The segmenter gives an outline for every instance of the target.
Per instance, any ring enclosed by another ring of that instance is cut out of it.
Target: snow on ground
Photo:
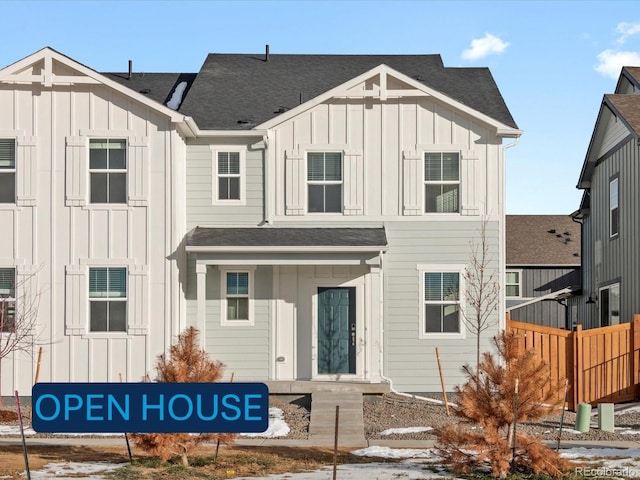
[[[46,480],[50,479],[61,480],[76,480],[79,478],[87,478],[97,480],[106,478],[98,474],[98,472],[112,471],[125,465],[105,462],[87,463],[69,462],[71,463],[51,463],[47,464],[40,470],[33,470],[30,472],[32,480]]]
[[[417,433],[421,432],[430,431],[434,429],[431,427],[409,427],[407,428],[393,428],[387,429],[381,432],[380,431],[380,435],[405,434],[410,433]]]
[[[244,433],[240,435],[243,437],[268,437],[266,438],[284,437],[288,435],[290,429],[284,419],[284,412],[278,408],[273,407],[269,409],[269,425],[267,431],[260,433]]]

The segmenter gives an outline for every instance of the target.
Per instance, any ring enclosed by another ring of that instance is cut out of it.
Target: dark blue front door
[[[325,288],[321,287],[318,291],[318,374],[356,374],[355,350],[356,338],[355,295],[355,287]]]

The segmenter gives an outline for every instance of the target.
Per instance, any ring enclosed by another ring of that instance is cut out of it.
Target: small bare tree
[[[36,277],[35,273],[25,276],[21,280],[17,281],[15,269],[1,269],[0,274],[0,380],[2,368],[2,360],[9,355],[16,352],[24,352],[30,355],[33,353],[33,348],[38,339],[37,327],[37,321],[40,293],[34,285]],[[2,401],[0,395],[0,407]]]
[[[482,333],[497,323],[494,315],[499,305],[500,282],[498,276],[498,268],[492,266],[493,258],[487,236],[487,221],[485,218],[480,226],[479,239],[475,239],[470,242],[471,251],[469,264],[464,273],[466,299],[469,309],[462,309],[462,317],[466,326],[476,337],[476,370],[480,363],[481,349],[480,345]]]

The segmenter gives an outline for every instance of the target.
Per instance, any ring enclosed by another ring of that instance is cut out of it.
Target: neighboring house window
[[[241,189],[240,156],[240,152],[218,152],[217,156],[218,200],[241,200]]]
[[[90,332],[126,332],[127,293],[126,284],[127,268],[110,268],[90,268],[89,273],[90,326]]]
[[[0,268],[0,332],[9,332],[13,331],[15,323],[15,295],[16,273],[14,268]]]
[[[605,326],[616,325],[620,323],[620,284],[613,284],[600,289],[599,299],[600,319],[600,326]]]
[[[222,325],[253,325],[252,310],[251,306],[253,286],[253,278],[252,271],[242,270],[222,271]]]
[[[126,139],[90,139],[90,153],[89,157],[90,164],[89,168],[90,178],[90,203],[117,203],[121,204],[126,203],[127,187],[126,189],[127,176]]]
[[[16,174],[15,139],[0,139],[0,203],[16,203]]]
[[[443,333],[461,333],[460,316],[460,272],[424,272],[424,334]]]
[[[610,195],[610,237],[618,236],[619,230],[619,177],[614,177],[610,182],[610,187],[609,191]]]
[[[505,281],[506,297],[521,297],[521,275],[520,271],[507,271]]]
[[[342,174],[342,154],[338,152],[308,152],[307,157],[308,210],[311,213],[342,213],[342,208],[343,181]]]
[[[425,213],[455,213],[459,212],[460,185],[460,153],[450,152],[434,153],[426,151],[424,160],[425,202]]]

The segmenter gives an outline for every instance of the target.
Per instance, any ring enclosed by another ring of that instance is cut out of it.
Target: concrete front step
[[[338,444],[342,446],[360,446],[365,445],[363,413],[363,398],[361,392],[344,392],[319,391],[312,393],[311,416],[309,428],[309,436],[314,442],[324,445],[332,445],[335,437],[335,422],[336,406],[339,406]]]

